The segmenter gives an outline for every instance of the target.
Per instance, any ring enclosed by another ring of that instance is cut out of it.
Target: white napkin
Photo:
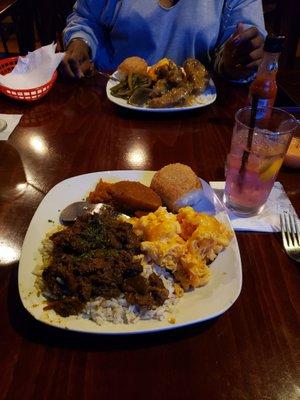
[[[0,114],[0,119],[5,120],[7,124],[7,126],[4,130],[0,132],[0,140],[6,140],[8,139],[10,135],[18,124],[22,116],[22,114]]]
[[[251,217],[243,218],[237,216],[227,210],[234,230],[239,231],[275,232],[280,231],[280,219],[279,215],[284,211],[290,212],[296,214],[294,208],[286,194],[283,187],[280,182],[275,182],[275,183],[263,210],[259,215]],[[221,201],[223,201],[223,194],[225,186],[225,182],[220,182],[214,181],[209,183]]]
[[[56,44],[52,44],[39,48],[33,52],[29,52],[27,56],[23,57],[19,57],[18,62],[11,73],[4,75],[0,75],[0,84],[12,89],[33,89],[43,85],[50,81],[50,80],[61,61],[64,56],[64,53],[55,53]]]

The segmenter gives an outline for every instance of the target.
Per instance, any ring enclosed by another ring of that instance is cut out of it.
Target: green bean
[[[150,87],[151,85],[151,80],[148,76],[144,75],[133,74],[129,74],[126,78],[116,85],[110,89],[111,94],[116,97],[127,99],[129,99],[133,93],[137,88],[144,87]]]

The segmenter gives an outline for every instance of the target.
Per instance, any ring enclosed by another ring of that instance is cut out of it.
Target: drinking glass
[[[292,136],[293,132],[297,127],[297,120],[290,114],[277,108],[259,107],[255,113],[256,117],[253,121],[252,107],[246,107],[237,111],[235,117],[235,124],[232,137],[230,152],[227,157],[225,170],[226,178],[226,182],[224,194],[224,201],[228,209],[238,216],[247,217],[253,215],[259,214],[262,210],[272,188],[279,171]],[[254,123],[250,123],[251,118]]]

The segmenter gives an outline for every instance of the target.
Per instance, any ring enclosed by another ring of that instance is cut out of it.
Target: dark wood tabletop
[[[299,69],[295,69],[291,70],[281,70],[279,71],[278,80],[278,84],[281,90],[282,95],[283,94],[287,94],[290,99],[292,100],[294,104],[300,105],[300,73]]]
[[[0,109],[2,113],[23,113],[23,119],[6,142],[0,142],[0,166],[5,169],[5,179],[0,184],[1,191],[28,180],[26,190],[18,196],[0,202],[0,399],[124,399],[295,400],[300,398],[300,326],[299,322],[300,298],[300,266],[287,257],[282,247],[280,234],[262,233],[237,233],[243,267],[243,285],[241,294],[233,306],[221,316],[204,323],[156,334],[112,337],[87,335],[51,328],[33,319],[22,306],[18,293],[17,272],[22,242],[33,214],[47,192],[57,183],[72,176],[96,171],[136,169],[156,170],[171,162],[180,162],[190,165],[199,176],[206,180],[224,180],[224,162],[229,149],[235,111],[246,103],[247,88],[234,86],[223,82],[217,82],[218,98],[214,105],[195,111],[172,114],[137,113],[118,108],[107,100],[105,92],[105,81],[100,77],[74,83],[57,82],[52,91],[41,101],[31,104],[22,104],[1,96]],[[300,215],[300,171],[283,167],[278,177],[297,211]],[[138,146],[141,156],[136,159],[128,156]]]

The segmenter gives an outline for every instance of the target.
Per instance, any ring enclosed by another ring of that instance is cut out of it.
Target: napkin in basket
[[[64,56],[64,53],[55,53],[56,44],[52,44],[39,48],[33,52],[29,52],[27,56],[23,57],[19,57],[18,61],[12,72],[5,75],[0,75],[0,84],[11,89],[33,89],[42,86],[50,81],[54,73]]]
[[[258,215],[250,217],[244,218],[239,217],[228,211],[228,213],[233,229],[237,231],[246,231],[269,232],[280,232],[280,213],[287,211],[292,213],[296,213],[281,183],[279,182],[275,182],[272,190],[262,212]],[[220,182],[214,181],[209,184],[222,202],[223,200],[223,195],[225,186],[225,182]]]

